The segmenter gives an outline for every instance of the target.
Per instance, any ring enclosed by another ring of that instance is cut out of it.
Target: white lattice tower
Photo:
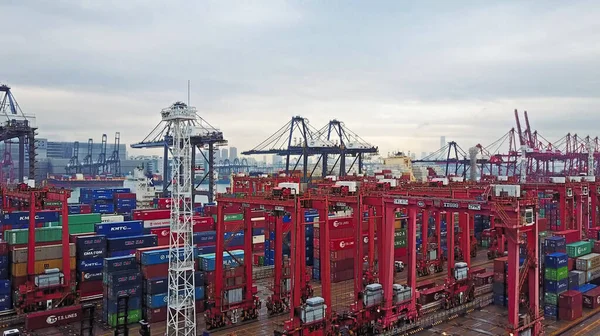
[[[171,126],[173,140],[172,151],[173,158],[172,165],[172,191],[169,273],[168,284],[169,288],[168,301],[167,336],[196,336],[195,288],[194,277],[194,264],[192,223],[193,205],[192,192],[193,184],[191,166],[191,155],[192,147],[190,139],[193,128],[192,121],[196,119],[196,109],[181,103],[175,103],[169,108],[162,110],[162,120],[169,122]]]

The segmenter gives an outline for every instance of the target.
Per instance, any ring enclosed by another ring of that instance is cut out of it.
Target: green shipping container
[[[545,279],[551,280],[558,281],[562,280],[568,277],[568,267],[563,267],[558,269],[548,268],[545,269]]]
[[[489,242],[487,240],[483,240],[481,243],[481,246],[485,248],[488,248],[489,246]]]
[[[394,248],[402,247],[406,247],[407,246],[407,242],[406,239],[402,239],[404,240],[397,240],[399,241],[395,240],[394,243]]]
[[[101,214],[92,213],[90,214],[73,214],[68,216],[68,222],[69,226],[74,225],[90,224],[94,224],[101,223]],[[62,224],[62,215],[58,223]]]
[[[224,216],[224,220],[225,222],[234,221],[243,220],[243,214],[225,214]],[[217,215],[213,215],[213,219],[217,222]]]
[[[36,242],[40,243],[45,242],[50,242],[61,241],[62,237],[62,227],[44,227],[40,228],[36,228],[35,231]],[[12,245],[27,244],[28,240],[28,229],[13,229],[11,230],[6,230],[4,234],[4,238],[8,243]]]
[[[568,256],[572,258],[575,258],[591,253],[591,246],[589,242],[585,241],[581,241],[576,243],[568,244],[567,243],[566,248]]]
[[[69,225],[69,233],[71,234],[90,233],[94,233],[95,231],[95,224],[91,223],[87,224],[73,225]]]
[[[128,315],[128,323],[131,324],[139,322],[141,320],[141,316],[142,314],[140,309],[136,309],[138,310],[129,310]],[[117,314],[108,314],[108,320],[106,321],[112,328],[116,327],[117,323]],[[120,324],[124,322],[124,319],[123,317],[119,319]]]
[[[544,302],[551,305],[558,305],[558,295],[553,293],[548,293],[547,291],[544,295]]]
[[[395,240],[396,239],[401,238],[406,238],[407,236],[407,234],[406,229],[396,229],[394,233]]]

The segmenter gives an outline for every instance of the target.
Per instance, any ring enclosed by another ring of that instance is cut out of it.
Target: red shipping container
[[[150,323],[154,323],[166,321],[167,317],[167,307],[160,307],[162,308],[154,309],[146,309],[145,312],[145,320],[146,320]]]
[[[257,244],[253,244],[253,251],[264,251],[265,247],[264,248],[264,243],[255,243]]]
[[[352,269],[350,270],[346,270],[334,273],[331,273],[331,274],[330,278],[332,283],[338,283],[336,282],[346,281],[354,278],[354,270]]]
[[[99,294],[101,294],[103,290],[103,283],[102,279],[97,281],[93,281],[83,282],[79,283],[79,289],[82,295],[94,293],[94,295]]]
[[[252,224],[253,228],[265,228],[266,226],[266,222],[264,218],[265,217],[260,217],[263,219],[257,219],[259,220],[253,219],[252,220]]]
[[[167,237],[167,239],[170,235],[170,228],[168,227],[164,228],[154,228],[150,229],[150,234],[156,234],[159,240],[162,237]]]
[[[334,273],[340,272],[346,270],[354,269],[354,267],[355,259],[353,258],[351,259],[345,259],[334,261],[331,262],[331,272]]]
[[[558,305],[559,307],[572,309],[577,306],[580,307],[582,306],[582,293],[578,291],[572,290],[570,290],[559,294]]]
[[[506,276],[504,272],[494,272],[494,282],[502,283],[506,282],[505,281]],[[522,287],[525,288],[525,287],[526,286]]]
[[[594,244],[593,249],[593,253],[600,253],[600,241],[595,241]]]
[[[505,266],[508,261],[508,257],[502,257],[494,260],[494,272],[497,273],[504,273],[506,269],[506,266]]]
[[[582,315],[582,307],[581,305],[579,306],[575,306],[571,308],[559,308],[558,310],[558,314],[559,320],[573,321],[581,317]]]
[[[595,309],[599,307],[600,307],[600,287],[597,287],[593,289],[584,293],[583,293],[582,297],[583,303],[583,307],[591,309]]]
[[[38,312],[35,312],[27,314],[25,320],[25,328],[28,330],[35,330],[64,325],[79,321],[81,320],[82,310],[82,305],[74,305],[61,308]]]
[[[407,248],[398,248],[394,249],[394,257],[403,257],[407,255]]]
[[[192,218],[192,222],[194,230],[194,232],[198,232],[209,231],[215,230],[215,223],[213,217],[193,216]]]
[[[420,296],[418,300],[421,305],[423,305],[431,303],[439,300],[442,299],[444,290],[445,290],[443,285],[439,286],[438,286],[431,288],[426,289],[420,292]]]
[[[568,264],[567,264],[569,272],[570,271],[575,270],[575,263],[576,259],[572,258],[568,258]]]
[[[591,239],[598,239],[598,234],[600,231],[600,227],[591,227],[593,228],[589,228],[588,233],[588,238]]]
[[[355,243],[354,239],[350,238],[345,238],[347,239],[332,239],[330,242],[330,249],[333,251],[346,250],[350,249],[354,249]]]
[[[567,244],[576,243],[574,242],[580,241],[581,236],[579,231],[577,230],[564,230],[566,231],[562,231],[554,232],[553,236],[557,236],[564,237],[565,239]]]
[[[351,228],[345,227],[340,229],[332,230],[330,232],[330,239],[348,239],[355,240],[354,235],[354,230]]]
[[[145,279],[154,279],[158,278],[167,277],[168,275],[168,270],[169,266],[168,262],[163,264],[151,265],[146,266],[142,266],[142,273]]]
[[[548,219],[546,218],[539,218],[538,216],[537,220],[538,218],[537,224],[539,232],[546,231],[547,229],[547,225]],[[474,222],[472,222],[473,224],[474,226]]]
[[[132,213],[133,220],[146,220],[165,219],[169,219],[171,214],[171,210],[133,210]]]
[[[115,199],[136,199],[136,194],[134,193],[115,193],[114,196]]]
[[[80,207],[80,214],[87,214],[91,213],[91,205],[87,204],[81,204]]]
[[[170,209],[172,204],[172,199],[170,198],[158,198],[157,203],[158,208],[161,209]]]
[[[354,227],[354,221],[353,217],[338,217],[336,218],[329,218],[328,221],[329,227],[331,231],[331,232],[342,229],[353,229]]]
[[[1,242],[0,243],[0,256],[4,256],[8,255],[8,246],[7,242],[3,241]]]

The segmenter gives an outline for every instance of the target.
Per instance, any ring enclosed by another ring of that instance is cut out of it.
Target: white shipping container
[[[559,184],[565,184],[566,182],[566,178],[564,177],[551,177],[550,179],[552,183]]]
[[[170,219],[165,219],[147,220],[143,221],[144,228],[154,228],[165,227],[169,227],[171,223],[171,219],[169,218]]]
[[[585,272],[586,276],[586,281],[584,282],[589,282],[598,278],[600,278],[600,268],[595,268],[597,269],[588,270],[590,271]]]
[[[253,236],[253,244],[257,244],[264,243],[265,241],[265,236],[263,235],[256,235],[258,236]]]
[[[310,323],[316,322],[324,319],[324,316],[326,305],[322,305],[317,308],[315,308],[307,305],[302,307],[301,314],[301,318],[302,322],[307,324]]]
[[[600,267],[600,254],[594,253],[593,253],[580,257],[576,259],[576,269],[582,271],[586,271],[594,269]]]
[[[227,291],[226,298],[226,302],[229,304],[233,304],[238,303],[242,301],[242,288],[238,288],[236,289],[232,289]]]
[[[347,186],[349,192],[356,192],[357,190],[358,183],[355,181],[338,181],[334,184],[337,186]]]
[[[123,222],[124,220],[124,216],[122,215],[103,215],[101,218],[101,223],[106,223]]]

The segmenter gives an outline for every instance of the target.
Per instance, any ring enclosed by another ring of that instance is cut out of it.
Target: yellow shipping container
[[[401,229],[402,227],[402,220],[400,219],[395,219],[394,224],[394,228],[397,229]]]
[[[35,262],[34,269],[35,275],[43,274],[46,269],[59,268],[62,272],[62,259],[55,259],[53,260],[47,260],[39,261]],[[25,276],[27,275],[27,263],[20,263],[18,264],[12,264],[12,276],[16,277]],[[74,270],[76,266],[76,258],[70,258],[70,266],[71,270]]]

